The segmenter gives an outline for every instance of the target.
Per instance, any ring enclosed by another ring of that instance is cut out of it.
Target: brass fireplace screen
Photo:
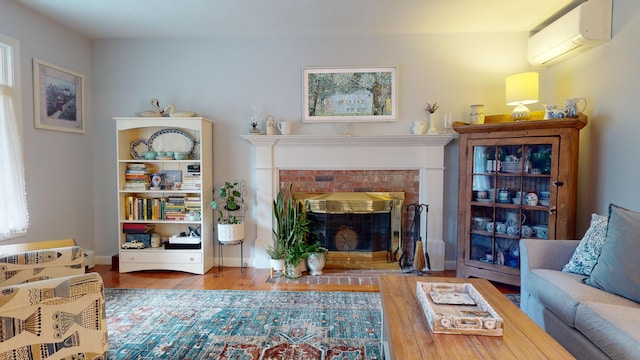
[[[367,252],[386,251],[390,253],[402,247],[402,211],[404,199],[404,192],[342,192],[312,193],[296,192],[295,196],[296,200],[302,202],[307,212],[307,218],[311,221],[312,235],[325,247],[331,251],[354,251]]]

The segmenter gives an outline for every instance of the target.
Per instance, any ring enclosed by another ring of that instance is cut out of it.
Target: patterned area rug
[[[520,306],[520,301],[521,297],[520,294],[505,294],[506,297],[513,303],[518,307]]]
[[[110,289],[106,289],[108,331],[109,335],[109,359],[262,359],[266,360],[289,359],[335,359],[348,360],[381,359],[380,339],[381,327],[381,306],[379,293],[349,292],[306,292],[268,291]]]

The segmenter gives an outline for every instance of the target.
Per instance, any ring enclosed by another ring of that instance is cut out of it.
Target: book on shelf
[[[185,220],[185,215],[191,211],[201,211],[202,207],[201,198],[198,194],[180,195],[173,195],[165,197],[144,196],[139,194],[127,194],[124,199],[125,212],[124,210],[125,220],[129,221],[144,220]]]
[[[153,224],[135,223],[125,223],[123,224],[122,225],[122,229],[123,233],[132,234],[138,234],[149,233],[153,232],[154,228]]]
[[[124,190],[131,190],[135,191],[142,190],[148,190],[150,186],[150,181],[149,177],[150,169],[146,164],[128,164],[124,176],[125,179]]]
[[[188,190],[201,191],[202,186],[202,182],[200,177],[196,176],[188,175],[183,177],[183,179],[181,189],[184,190]]]

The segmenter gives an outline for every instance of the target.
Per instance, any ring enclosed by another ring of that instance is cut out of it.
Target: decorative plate
[[[174,151],[192,153],[194,148],[194,141],[191,136],[191,135],[181,130],[173,128],[166,129],[163,129],[151,135],[148,141],[149,149],[155,151]]]
[[[147,139],[135,139],[130,145],[130,153],[131,155],[134,159],[143,160],[145,159],[145,153],[150,150],[150,148]]]
[[[193,150],[191,153],[191,158],[195,160],[200,160],[200,142],[197,138],[195,141],[194,139],[194,145]]]

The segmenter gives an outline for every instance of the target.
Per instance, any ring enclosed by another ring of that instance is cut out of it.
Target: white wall
[[[588,102],[587,113],[589,117],[589,124],[581,133],[579,202],[578,211],[578,234],[582,234],[589,224],[591,213],[607,214],[609,202],[640,212],[640,193],[637,186],[640,170],[638,165],[640,128],[640,116],[638,110],[638,97],[640,87],[640,2],[633,0],[615,0],[613,16],[613,37],[611,41],[587,52],[550,68],[543,73],[546,96],[552,103],[563,104],[565,98],[584,97]]]
[[[94,194],[92,142],[95,132],[92,121],[91,90],[92,83],[91,74],[90,41],[76,33],[55,23],[12,1],[0,0],[0,32],[20,41],[22,75],[23,137],[27,194],[30,217],[30,225],[26,236],[9,240],[3,243],[16,243],[73,237],[84,247],[90,249],[94,248]],[[34,128],[32,58],[38,58],[85,75],[85,125],[87,133],[82,135]]]
[[[410,134],[413,120],[425,118],[425,103],[437,101],[441,106],[440,111],[452,111],[457,120],[468,118],[469,104],[484,103],[489,113],[503,113],[509,109],[503,105],[504,77],[527,68],[526,59],[512,55],[524,53],[526,34],[458,34],[454,35],[405,35],[399,36],[365,35],[268,37],[178,40],[101,40],[93,42],[95,116],[97,136],[93,148],[104,175],[96,174],[96,189],[106,189],[95,202],[102,205],[96,209],[96,238],[103,246],[100,250],[116,253],[116,199],[107,189],[115,190],[115,160],[113,116],[128,116],[149,108],[150,98],[158,98],[162,106],[172,103],[180,110],[195,111],[215,120],[214,157],[214,182],[217,186],[226,180],[241,178],[253,183],[253,147],[238,136],[248,132],[250,105],[255,104],[261,119],[272,113],[277,119],[294,120],[293,132],[299,134],[335,134],[344,131],[344,124],[303,124],[299,122],[301,115],[301,73],[304,66],[375,65],[399,65],[399,122],[389,124],[355,124],[354,129],[357,134],[374,133]],[[454,260],[455,252],[455,216],[457,200],[457,145],[453,144],[448,152],[448,223],[447,255]],[[255,237],[255,229],[250,226],[247,236],[250,244]]]

